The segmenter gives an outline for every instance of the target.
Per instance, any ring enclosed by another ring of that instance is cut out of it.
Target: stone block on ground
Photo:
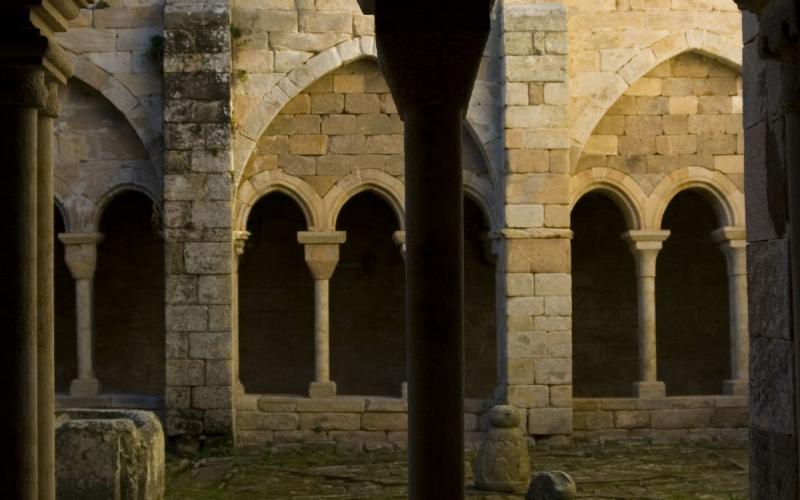
[[[133,410],[65,410],[59,412],[59,425],[56,430],[56,479],[59,499],[92,500],[158,500],[164,498],[165,478],[164,434],[159,420],[153,413]]]

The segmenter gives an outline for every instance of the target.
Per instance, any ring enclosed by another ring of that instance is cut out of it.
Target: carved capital
[[[49,98],[44,69],[38,68],[15,68],[15,71],[5,71],[0,65],[0,104],[7,104],[25,107],[43,108],[47,105]]]
[[[656,274],[656,262],[658,254],[663,247],[663,243],[670,235],[670,231],[666,230],[649,231],[643,230],[633,230],[623,233],[622,238],[629,243],[629,248],[635,259],[637,267],[637,277],[654,277]]]
[[[326,280],[331,278],[338,263],[339,257],[339,245],[346,241],[346,232],[298,232],[298,242],[305,245],[305,260],[311,272],[312,276],[315,280]]]
[[[104,235],[99,233],[63,233],[58,235],[59,238],[65,246],[65,259],[68,267],[72,275],[75,280],[88,279],[92,279],[95,273],[97,257],[97,245],[104,240]]]

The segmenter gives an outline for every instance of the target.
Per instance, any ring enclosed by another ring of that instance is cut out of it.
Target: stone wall
[[[313,186],[320,196],[324,196],[337,181],[350,173],[365,169],[378,170],[393,176],[403,176],[403,124],[399,117],[387,85],[374,60],[365,60],[353,63],[322,77],[291,100],[271,123],[256,145],[256,149],[244,172],[244,181],[263,171],[278,169],[284,173],[301,178]],[[254,76],[244,73],[237,73],[239,79],[246,79],[244,86]]]
[[[638,321],[636,271],[634,258],[621,236],[627,229],[624,217],[612,200],[600,194],[591,193],[582,198],[572,212],[572,228],[575,234],[572,242],[574,397],[618,397],[629,396],[638,375]]]
[[[716,439],[741,443],[747,440],[748,410],[747,398],[740,396],[685,396],[654,399],[620,398],[582,398],[573,400],[574,424],[573,437],[581,439],[701,439]]]
[[[399,398],[391,398],[352,396],[340,396],[334,399],[312,399],[297,397],[245,395],[237,400],[237,442],[241,445],[303,441],[308,442],[349,442],[361,445],[377,446],[383,445],[404,449],[407,445],[408,418],[406,401]],[[465,400],[465,442],[468,447],[477,448],[481,435],[479,431],[488,428],[484,416],[486,409],[484,400]]]
[[[126,189],[134,189],[146,193],[160,205],[162,196],[162,182],[159,161],[153,161],[127,117],[100,93],[79,80],[73,79],[62,93],[62,112],[55,124],[55,140],[54,144],[55,164],[54,169],[56,197],[65,216],[66,230],[70,232],[94,232],[98,230],[99,222],[106,204],[119,192]]]
[[[164,246],[161,234],[161,220],[159,207],[142,193],[126,192],[115,198],[107,207],[100,224],[100,230],[105,236],[98,248],[98,263],[94,281],[96,314],[95,359],[96,373],[102,385],[103,392],[114,393],[143,394],[164,397],[165,358],[164,315]]]
[[[567,15],[563,7],[552,5],[513,5],[505,6],[504,17],[506,100],[504,111],[506,171],[504,183],[505,219],[500,265],[505,278],[499,290],[501,318],[499,349],[504,355],[501,367],[502,396],[511,404],[526,409],[529,434],[570,434],[572,422],[572,320],[569,225],[569,135],[567,120],[569,97],[568,78]]]
[[[304,258],[303,246],[297,243],[297,232],[306,230],[306,223],[301,210],[292,199],[279,193],[272,193],[258,202],[249,216],[247,228],[250,233],[245,250],[239,264],[239,338],[240,378],[246,392],[257,394],[304,394],[314,374],[314,301],[313,282]]]
[[[680,194],[673,199],[664,216],[664,228],[672,231],[658,257],[656,276],[656,306],[659,380],[665,382],[668,395],[699,395],[722,394],[724,380],[730,379],[730,337],[728,280],[724,255],[710,234],[720,226],[713,208],[700,194],[689,191]]]
[[[164,138],[165,151],[164,200],[166,247],[166,378],[167,432],[168,436],[234,435],[233,377],[232,364],[233,355],[232,281],[233,263],[231,151],[231,79],[230,8],[226,0],[169,0],[165,8],[166,38],[164,68],[165,75]]]
[[[70,22],[69,32],[57,34],[56,39],[66,50],[75,65],[75,74],[69,85],[70,93],[63,105],[64,120],[86,120],[83,128],[65,122],[62,131],[67,129],[82,136],[64,137],[66,150],[56,149],[56,176],[63,175],[64,184],[56,183],[56,192],[74,222],[69,230],[91,232],[102,195],[122,185],[136,186],[147,192],[160,204],[162,199],[162,127],[163,107],[162,96],[163,12],[164,0],[107,0],[98,8],[83,9],[78,17]],[[130,140],[102,138],[104,127],[98,125],[90,113],[103,113],[106,118],[115,113],[124,121],[109,127],[112,134],[127,129],[139,144],[133,146]],[[85,157],[87,146],[93,159],[107,162],[99,176],[77,178],[78,167],[70,164],[76,155]],[[119,152],[128,155],[125,167],[115,171],[109,161],[118,157]],[[87,106],[101,106],[95,111],[88,110]],[[90,87],[95,92],[87,92],[83,85]],[[90,227],[81,227],[85,218]]]
[[[658,65],[688,50],[698,50],[734,64],[741,64],[741,19],[735,3],[731,0],[674,1],[666,0],[607,0],[588,2],[581,0],[563,0],[569,13],[570,73],[572,84],[570,90],[571,100],[569,120],[573,166],[578,160],[584,145],[599,121],[626,90]]]
[[[743,154],[741,81],[737,70],[699,54],[686,53],[662,63],[633,84],[603,117],[588,140],[576,168],[576,173],[590,168],[611,168],[630,174],[648,195],[662,178],[675,170],[689,166],[701,167],[721,172],[734,182],[738,189],[743,190]]]

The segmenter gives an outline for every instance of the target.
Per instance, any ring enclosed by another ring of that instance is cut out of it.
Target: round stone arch
[[[66,232],[70,232],[72,227],[74,226],[72,211],[70,209],[69,203],[73,195],[72,191],[69,188],[61,179],[54,178],[53,186],[54,190],[54,205],[59,211],[63,220]]]
[[[599,167],[582,171],[570,179],[570,212],[585,195],[591,192],[596,192],[605,195],[617,205],[624,217],[629,230],[637,230],[642,229],[647,198],[640,185],[630,176],[620,171],[603,167]]]
[[[579,117],[571,125],[571,156],[573,169],[577,164],[585,144],[600,121],[615,102],[634,84],[657,66],[684,53],[695,52],[704,55],[740,70],[742,65],[742,48],[741,44],[721,35],[705,30],[688,30],[683,32],[673,33],[657,41],[648,47],[643,49],[627,63],[620,68],[605,84],[601,85],[593,95],[591,102],[575,115]]]
[[[486,217],[490,233],[502,230],[500,213],[502,213],[503,207],[498,203],[499,199],[494,184],[487,178],[476,175],[472,172],[468,171],[463,171],[463,184],[464,194],[476,203]]]
[[[708,199],[716,211],[721,227],[745,227],[744,195],[728,177],[721,173],[701,167],[686,167],[675,171],[661,180],[649,197],[646,209],[646,224],[644,229],[653,230],[660,230],[663,218],[669,204],[676,195],[685,190],[695,190]]]
[[[274,192],[279,192],[288,196],[295,201],[303,213],[309,230],[325,230],[325,222],[323,201],[314,189],[308,183],[301,179],[278,171],[262,171],[242,181],[237,191],[233,230],[246,231],[248,219],[253,206],[264,197]]]
[[[272,121],[288,102],[320,78],[337,69],[363,58],[377,59],[377,50],[374,36],[362,36],[348,40],[317,54],[304,63],[287,74],[268,92],[258,102],[239,128],[234,139],[234,181],[238,183],[258,141]]]
[[[71,223],[69,210],[63,200],[64,200],[62,194],[56,188],[54,198],[54,207],[59,213],[61,217],[64,224],[64,232],[71,233]]]
[[[404,195],[405,191],[403,183],[398,179],[382,171],[374,169],[363,169],[349,174],[336,183],[325,196],[324,201],[326,209],[326,221],[325,230],[334,231],[339,214],[344,205],[354,196],[364,191],[371,191],[383,198],[390,206],[396,215],[399,227],[401,231],[405,229],[405,212]]]
[[[164,211],[159,196],[148,186],[140,184],[128,183],[113,186],[101,196],[97,200],[94,206],[94,211],[88,219],[88,232],[99,232],[100,225],[104,212],[111,202],[120,195],[127,192],[136,192],[144,195],[151,201],[159,212]]]
[[[152,121],[148,115],[148,108],[134,95],[113,75],[107,72],[82,55],[69,52],[74,63],[75,71],[73,77],[79,80],[99,93],[109,101],[118,111],[122,113],[141,141],[148,153],[152,162],[156,165],[161,165],[161,131],[150,126]]]

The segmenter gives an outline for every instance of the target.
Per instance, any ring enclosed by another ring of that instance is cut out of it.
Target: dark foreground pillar
[[[4,75],[0,82],[0,149],[3,153],[3,172],[0,193],[0,233],[4,236],[0,247],[0,332],[3,344],[0,354],[0,375],[6,394],[2,410],[9,417],[0,434],[3,461],[0,465],[0,498],[37,500],[37,423],[36,294],[37,256],[36,239],[37,145],[38,111],[44,95],[44,71],[20,72],[19,76]]]
[[[461,161],[461,110],[438,106],[407,110],[405,117],[406,193],[406,246],[407,332],[409,426],[410,498],[462,498],[453,489],[464,485],[463,402],[464,357],[463,338],[463,199]]]
[[[463,390],[464,366],[463,337],[463,198],[461,152],[461,129],[490,27],[490,12],[494,0],[448,1],[433,2],[385,0],[365,1],[361,2],[365,13],[376,15],[376,33],[380,64],[405,124],[406,258],[409,431],[409,499],[457,500],[464,497]]]
[[[750,336],[750,497],[754,500],[795,500],[800,498],[800,186],[800,26],[800,4],[796,1],[764,0],[737,0],[738,5],[749,12],[744,14],[744,121],[746,150],[745,167],[747,222],[748,299]]]

